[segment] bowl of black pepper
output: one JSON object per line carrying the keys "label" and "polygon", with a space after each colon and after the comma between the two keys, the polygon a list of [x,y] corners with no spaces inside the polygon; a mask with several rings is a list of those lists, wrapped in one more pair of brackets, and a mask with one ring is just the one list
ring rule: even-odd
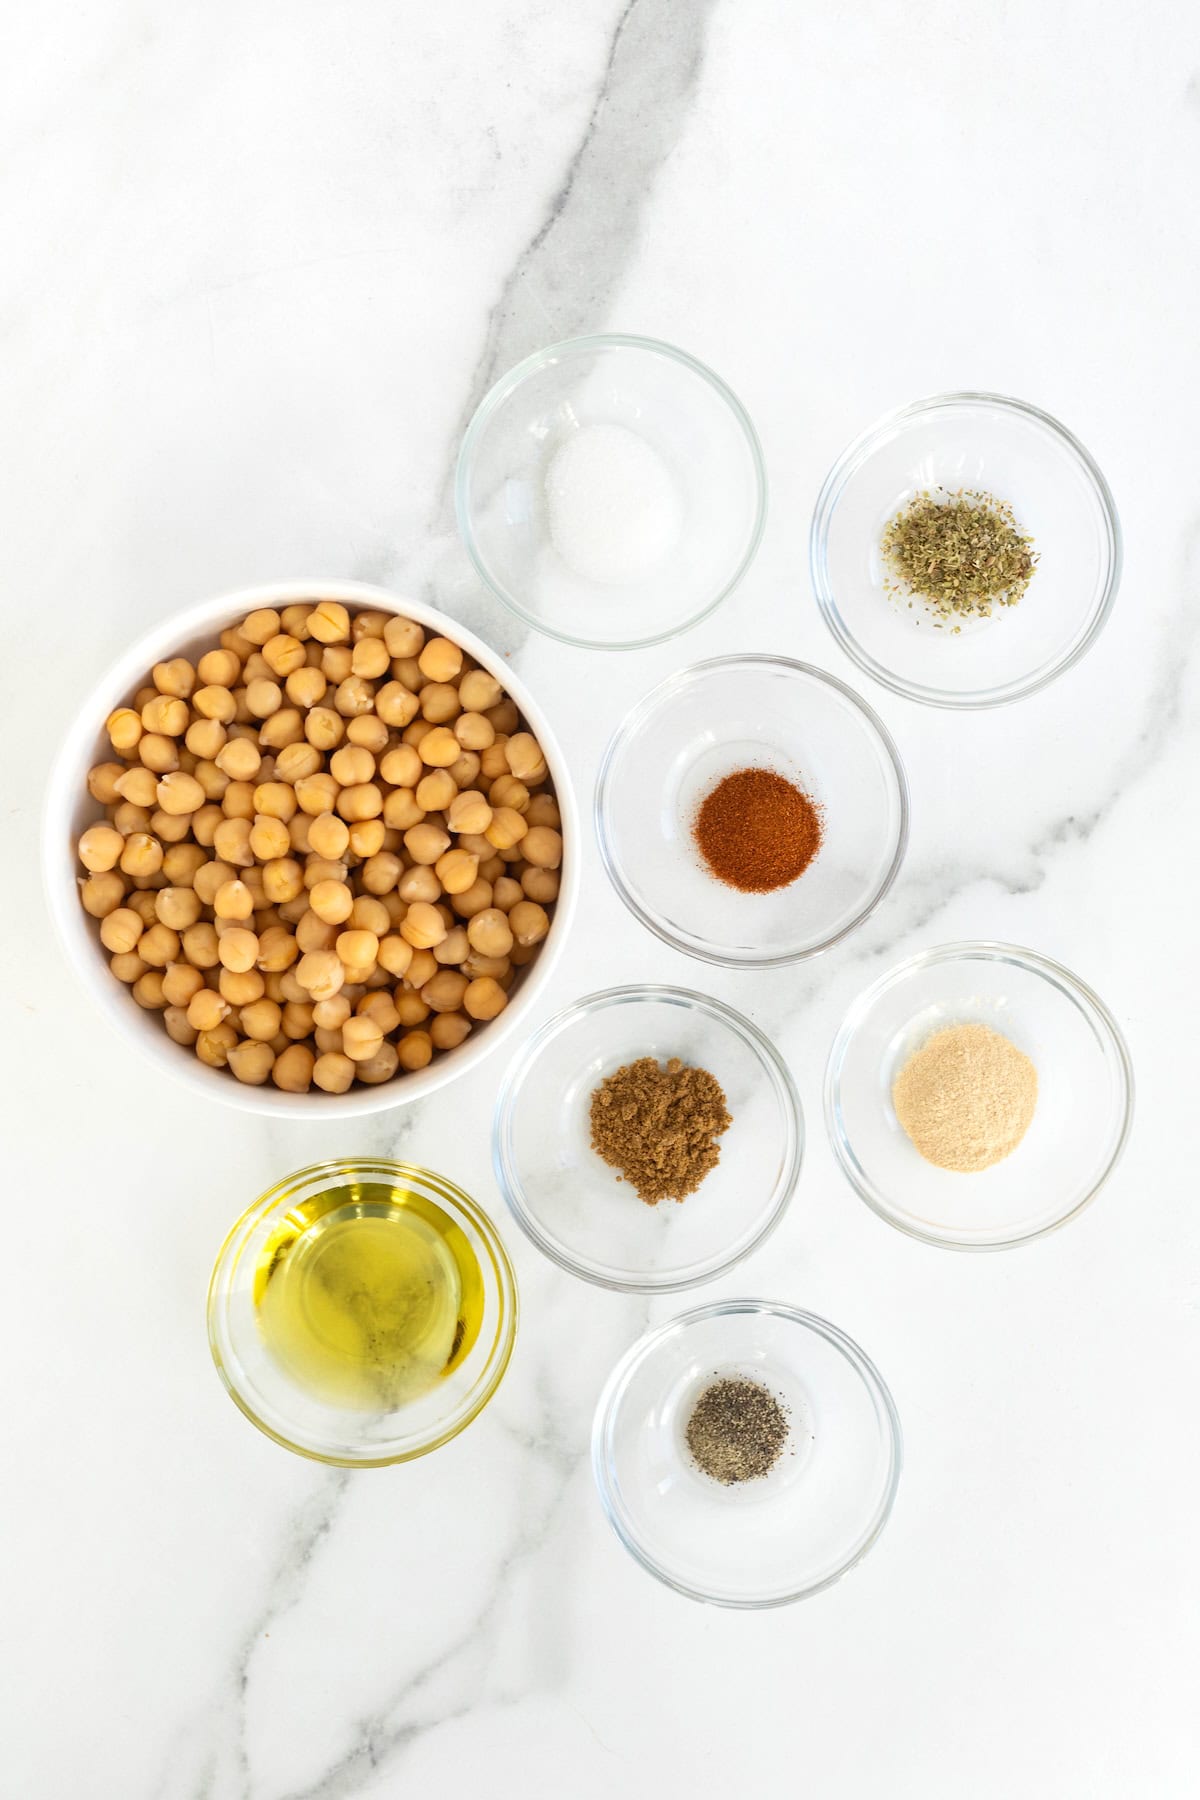
{"label": "bowl of black pepper", "polygon": [[803,1599],[830,1585],[863,1558],[884,1529],[895,1498],[902,1461],[901,1429],[894,1402],[882,1377],[864,1352],[837,1326],[789,1305],[743,1298],[693,1309],[649,1331],[615,1366],[597,1405],[592,1436],[593,1470],[602,1505],[618,1538],[649,1573],[688,1597],[734,1608],[758,1609]]}
{"label": "bowl of black pepper", "polygon": [[775,1047],[749,1020],[715,999],[682,988],[632,984],[586,996],[538,1029],[514,1057],[497,1100],[493,1132],[493,1163],[498,1184],[519,1226],[544,1254],[566,1271],[599,1285],[624,1291],[665,1292],[691,1287],[721,1275],[762,1243],[781,1218],[799,1179],[804,1139],[802,1111],[791,1075]]}
{"label": "bowl of black pepper", "polygon": [[879,420],[839,456],[819,493],[809,537],[813,590],[827,624],[844,651],[874,680],[911,699],[946,708],[989,707],[1016,700],[1058,678],[1091,647],[1112,610],[1121,574],[1122,540],[1116,509],[1104,476],[1086,449],[1062,423],[1029,403],[988,393],[961,392],[919,401]]}

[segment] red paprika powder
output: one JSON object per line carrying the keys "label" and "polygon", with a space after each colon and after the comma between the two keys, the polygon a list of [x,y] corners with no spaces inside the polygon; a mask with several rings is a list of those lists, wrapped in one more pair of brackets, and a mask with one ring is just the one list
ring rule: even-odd
{"label": "red paprika powder", "polygon": [[724,777],[700,804],[693,826],[695,841],[711,873],[727,885],[746,893],[764,893],[789,885],[805,871],[822,845],[822,820],[820,811],[800,789],[773,770],[747,767]]}

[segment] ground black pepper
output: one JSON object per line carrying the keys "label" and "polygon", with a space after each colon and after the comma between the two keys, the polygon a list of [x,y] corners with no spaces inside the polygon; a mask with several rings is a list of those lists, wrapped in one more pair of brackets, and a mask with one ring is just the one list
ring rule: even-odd
{"label": "ground black pepper", "polygon": [[781,1457],[788,1437],[787,1412],[767,1387],[746,1377],[728,1377],[715,1380],[701,1395],[690,1416],[685,1433],[687,1445],[700,1471],[726,1486],[766,1476]]}

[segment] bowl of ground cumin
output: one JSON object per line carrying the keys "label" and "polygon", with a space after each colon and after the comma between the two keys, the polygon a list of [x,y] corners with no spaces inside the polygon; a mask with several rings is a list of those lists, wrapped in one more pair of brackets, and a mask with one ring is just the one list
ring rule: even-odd
{"label": "bowl of ground cumin", "polygon": [[903,859],[908,827],[908,789],[897,749],[879,718],[848,686],[821,670],[777,655],[741,655],[701,663],[670,677],[631,710],[608,745],[598,778],[595,811],[600,854],[615,889],[629,910],[664,941],[707,962],[734,967],[783,965],[824,952],[863,922],[888,892]]}
{"label": "bowl of ground cumin", "polygon": [[830,1138],[843,1170],[866,1203],[897,1229],[942,1247],[981,1250],[1009,1247],[1042,1236],[1077,1215],[1101,1189],[1121,1154],[1132,1123],[1133,1073],[1121,1031],[1105,1004],[1078,977],[1049,958],[1012,945],[977,942],[946,945],[917,955],[887,973],[856,1000],[835,1040],[826,1072],[825,1109]]}
{"label": "bowl of ground cumin", "polygon": [[625,986],[586,996],[532,1035],[514,1059],[497,1101],[493,1131],[493,1161],[498,1184],[518,1224],[545,1255],[572,1274],[615,1290],[657,1292],[688,1288],[721,1275],[759,1245],[779,1221],[799,1178],[805,1136],[800,1102],[787,1067],[773,1045],[749,1020],[712,998],[671,986]]}

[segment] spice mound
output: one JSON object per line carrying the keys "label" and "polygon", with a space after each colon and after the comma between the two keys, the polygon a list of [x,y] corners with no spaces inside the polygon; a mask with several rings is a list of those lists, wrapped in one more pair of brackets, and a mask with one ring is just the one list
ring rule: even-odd
{"label": "spice mound", "polygon": [[889,575],[884,588],[890,595],[924,599],[932,611],[937,628],[959,617],[989,617],[994,605],[1012,606],[1022,598],[1033,576],[1037,560],[1031,538],[1019,530],[1011,506],[980,490],[949,491],[940,488],[916,495],[887,525],[880,546]]}
{"label": "spice mound", "polygon": [[909,1058],[893,1085],[892,1098],[898,1121],[922,1157],[937,1167],[956,1172],[979,1172],[997,1163],[1016,1150],[1029,1128],[1037,1103],[1038,1079],[1034,1063],[1006,1037],[983,1024],[972,1023],[941,1029]]}
{"label": "spice mound", "polygon": [[746,767],[723,778],[705,798],[696,815],[693,830],[694,839],[711,873],[724,884],[746,893],[764,893],[788,886],[806,871],[821,846],[823,824],[820,810],[800,789],[773,770]]}
{"label": "spice mound", "polygon": [[722,1087],[708,1071],[683,1065],[679,1058],[671,1058],[663,1069],[656,1058],[646,1057],[618,1069],[593,1092],[590,1113],[592,1149],[650,1205],[669,1197],[678,1201],[695,1191],[720,1158],[716,1141],[732,1122]]}
{"label": "spice mound", "polygon": [[767,1388],[750,1378],[719,1378],[700,1395],[684,1430],[688,1449],[701,1472],[726,1486],[765,1477],[780,1459],[788,1438],[787,1411]]}

